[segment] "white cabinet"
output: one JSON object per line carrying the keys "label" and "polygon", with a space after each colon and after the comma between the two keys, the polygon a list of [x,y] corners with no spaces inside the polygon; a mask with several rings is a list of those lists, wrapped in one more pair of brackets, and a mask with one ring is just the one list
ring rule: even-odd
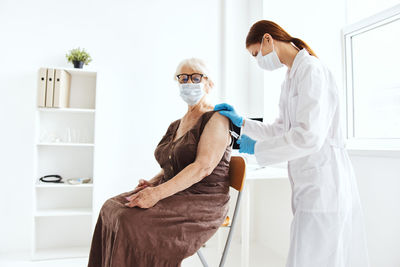
{"label": "white cabinet", "polygon": [[[93,176],[94,164],[95,136],[96,90],[97,72],[91,71],[62,68],[71,74],[71,83],[68,108],[36,108],[36,131],[34,153],[35,172],[33,176],[33,230],[32,259],[44,259],[74,257],[86,257],[89,251],[93,230],[92,219],[93,197],[93,185],[96,180]],[[39,181],[40,177],[52,174],[60,175],[65,183],[47,183]],[[66,180],[70,178],[81,178],[88,177],[92,178],[91,183],[76,185],[67,184]]]}

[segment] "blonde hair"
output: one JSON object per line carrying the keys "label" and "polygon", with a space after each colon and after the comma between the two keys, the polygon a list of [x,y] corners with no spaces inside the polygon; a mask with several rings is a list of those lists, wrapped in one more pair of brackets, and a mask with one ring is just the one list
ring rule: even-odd
{"label": "blonde hair", "polygon": [[209,82],[213,83],[212,76],[210,71],[203,60],[198,58],[189,58],[181,61],[177,67],[175,72],[174,79],[177,80],[177,75],[181,74],[181,71],[184,66],[191,68],[194,72],[197,72],[206,76]]}

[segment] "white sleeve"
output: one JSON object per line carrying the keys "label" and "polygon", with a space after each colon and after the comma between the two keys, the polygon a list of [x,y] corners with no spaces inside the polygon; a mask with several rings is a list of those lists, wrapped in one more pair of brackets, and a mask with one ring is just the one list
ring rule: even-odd
{"label": "white sleeve", "polygon": [[297,99],[291,99],[287,105],[291,105],[291,101],[297,102],[296,110],[290,111],[295,113],[295,118],[289,130],[281,135],[259,141],[255,144],[255,155],[258,163],[262,166],[280,162],[287,161],[306,156],[319,151],[325,141],[334,115],[337,107],[337,103],[338,99],[336,91],[332,91],[331,84],[332,83],[326,75],[322,67],[310,64],[299,74],[297,87],[298,91]]}
{"label": "white sleeve", "polygon": [[280,117],[276,119],[274,123],[270,124],[266,124],[262,122],[254,120],[248,119],[244,119],[245,122],[243,127],[241,129],[241,134],[244,134],[255,140],[261,140],[283,134],[283,121],[281,117]]}
{"label": "white sleeve", "polygon": [[256,120],[244,119],[244,124],[241,129],[241,134],[244,134],[255,140],[262,140],[268,138],[274,137],[275,136],[282,135],[284,130],[283,119],[283,108],[281,103],[283,102],[282,97],[283,99],[283,90],[281,90],[279,105],[279,117],[271,124],[267,124]]}

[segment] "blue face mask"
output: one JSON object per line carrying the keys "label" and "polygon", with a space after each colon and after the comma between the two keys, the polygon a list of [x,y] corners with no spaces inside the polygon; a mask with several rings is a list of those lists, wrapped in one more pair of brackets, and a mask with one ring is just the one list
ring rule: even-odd
{"label": "blue face mask", "polygon": [[204,84],[202,83],[192,84],[194,83],[185,83],[183,84],[179,84],[180,90],[180,95],[185,102],[190,106],[196,105],[201,99],[204,95],[205,94],[204,89]]}

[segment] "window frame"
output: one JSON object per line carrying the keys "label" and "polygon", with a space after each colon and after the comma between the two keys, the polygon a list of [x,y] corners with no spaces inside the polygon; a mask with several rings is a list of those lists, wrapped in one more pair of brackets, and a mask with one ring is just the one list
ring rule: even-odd
{"label": "window frame", "polygon": [[391,139],[385,138],[359,138],[355,137],[354,132],[355,127],[354,120],[354,95],[353,78],[352,45],[352,37],[395,21],[400,20],[400,4],[395,6],[358,22],[347,26],[342,29],[343,61],[344,68],[345,102],[345,125],[347,141],[347,149],[355,151],[376,151],[379,155],[383,152],[400,152],[400,137]]}

